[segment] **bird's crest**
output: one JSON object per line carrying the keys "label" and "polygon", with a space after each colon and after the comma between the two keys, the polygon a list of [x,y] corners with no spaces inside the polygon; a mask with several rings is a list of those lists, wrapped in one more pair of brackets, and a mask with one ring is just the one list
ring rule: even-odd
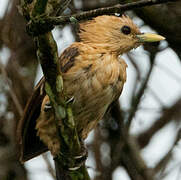
{"label": "bird's crest", "polygon": [[[80,24],[80,31],[79,35],[81,41],[87,44],[93,44],[97,46],[99,48],[103,48],[109,51],[115,52],[118,53],[123,53],[135,47],[135,41],[134,37],[136,34],[140,34],[139,28],[138,28],[128,16],[124,15],[121,17],[104,15],[103,16],[99,16],[93,19]],[[130,28],[131,33],[128,35],[123,34],[121,31],[122,26],[126,26]]]}
{"label": "bird's crest", "polygon": [[[104,16],[99,16],[95,18],[92,20],[87,21],[80,24],[80,34],[79,32],[80,38],[84,38],[84,34],[94,32],[98,30],[104,29],[106,28],[111,29],[115,29],[116,27],[120,28],[122,25],[126,25],[131,27],[135,33],[139,33],[140,32],[139,29],[127,15],[123,15],[120,17],[114,16],[102,15]],[[100,31],[96,32],[99,33],[99,32]]]}

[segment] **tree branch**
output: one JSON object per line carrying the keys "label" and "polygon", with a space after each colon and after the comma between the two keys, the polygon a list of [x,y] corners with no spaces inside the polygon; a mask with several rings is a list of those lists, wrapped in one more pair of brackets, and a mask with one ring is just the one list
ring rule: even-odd
{"label": "tree branch", "polygon": [[[55,120],[56,126],[60,140],[61,148],[58,156],[54,158],[55,163],[56,173],[57,180],[78,180],[80,179],[89,180],[89,176],[86,168],[84,162],[79,169],[73,170],[68,170],[71,168],[76,166],[76,161],[75,157],[80,155],[82,151],[81,146],[78,135],[75,122],[74,121],[72,111],[70,107],[70,103],[66,103],[67,100],[62,91],[63,89],[63,81],[60,70],[59,65],[57,47],[56,43],[53,37],[51,32],[47,32],[46,34],[37,36],[35,40],[37,47],[37,55],[42,67],[46,82],[45,83],[45,89],[50,99],[52,107],[53,107],[55,115]],[[47,4],[53,2],[51,1],[34,0],[34,5],[33,9],[29,10],[29,17],[33,18],[40,15],[45,13],[50,14],[53,12],[46,7],[50,6]],[[63,1],[57,1],[58,6]],[[65,5],[67,6],[70,1],[66,1]],[[27,7],[22,6],[23,9]],[[62,7],[62,13],[64,8]],[[59,125],[61,121],[61,126]],[[61,12],[61,9],[58,10]]]}
{"label": "tree branch", "polygon": [[55,25],[64,25],[64,24],[84,20],[101,15],[117,13],[123,13],[124,11],[131,10],[136,8],[140,8],[146,6],[150,6],[152,5],[165,3],[169,2],[178,1],[176,0],[141,0],[141,1],[129,3],[123,5],[119,4],[109,7],[104,8],[100,8],[92,10],[79,13],[71,15],[65,16],[54,17],[50,17],[44,14],[45,15],[35,17],[35,18],[30,21],[27,27],[27,30],[30,35],[37,36],[37,35],[45,33],[51,30],[52,30]]}

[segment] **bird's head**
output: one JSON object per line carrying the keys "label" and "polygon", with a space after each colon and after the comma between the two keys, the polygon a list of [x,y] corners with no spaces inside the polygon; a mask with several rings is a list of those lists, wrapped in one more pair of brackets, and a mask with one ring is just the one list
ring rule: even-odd
{"label": "bird's head", "polygon": [[79,37],[80,35],[80,40],[85,43],[93,46],[100,49],[114,53],[118,54],[117,55],[128,52],[130,50],[137,47],[142,44],[146,42],[151,42],[160,41],[166,38],[156,34],[146,33],[141,33],[139,29],[128,16],[122,15],[124,16],[120,17],[104,15],[105,16],[99,16],[93,19],[94,20],[87,21],[81,24],[80,25],[80,30]]}

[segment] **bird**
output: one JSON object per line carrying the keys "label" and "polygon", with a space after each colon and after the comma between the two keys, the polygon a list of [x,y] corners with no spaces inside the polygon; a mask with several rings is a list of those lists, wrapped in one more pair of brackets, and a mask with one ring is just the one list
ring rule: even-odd
{"label": "bird", "polygon": [[[79,137],[83,140],[86,139],[90,131],[94,129],[105,114],[112,103],[116,101],[121,95],[127,76],[126,71],[127,65],[121,55],[128,52],[132,49],[136,48],[144,43],[160,41],[165,39],[164,37],[157,34],[147,33],[142,33],[138,27],[127,15],[123,15],[120,17],[112,15],[102,15],[81,23],[79,29],[79,41],[73,43],[63,51],[59,58],[59,68],[61,72],[64,86],[63,91],[66,97],[71,100],[71,106]],[[42,78],[36,87],[25,108],[23,118],[19,121],[18,130],[18,136],[20,145],[21,157],[21,161],[24,162],[48,150],[49,149],[54,158],[59,153],[61,146],[57,133],[54,113],[48,95],[46,95],[44,86],[45,82],[45,78]]]}

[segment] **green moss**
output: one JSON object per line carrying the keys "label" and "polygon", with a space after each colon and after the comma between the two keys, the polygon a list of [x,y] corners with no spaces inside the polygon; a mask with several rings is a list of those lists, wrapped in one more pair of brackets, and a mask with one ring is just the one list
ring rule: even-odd
{"label": "green moss", "polygon": [[44,13],[47,5],[48,0],[37,0],[34,7],[32,14],[33,17],[40,15]]}
{"label": "green moss", "polygon": [[59,93],[63,91],[63,79],[61,75],[58,75],[56,81],[56,87],[58,93],[59,91]]}
{"label": "green moss", "polygon": [[73,129],[74,127],[75,129],[75,124],[73,116],[72,110],[69,106],[67,109],[68,121],[69,128]]}

